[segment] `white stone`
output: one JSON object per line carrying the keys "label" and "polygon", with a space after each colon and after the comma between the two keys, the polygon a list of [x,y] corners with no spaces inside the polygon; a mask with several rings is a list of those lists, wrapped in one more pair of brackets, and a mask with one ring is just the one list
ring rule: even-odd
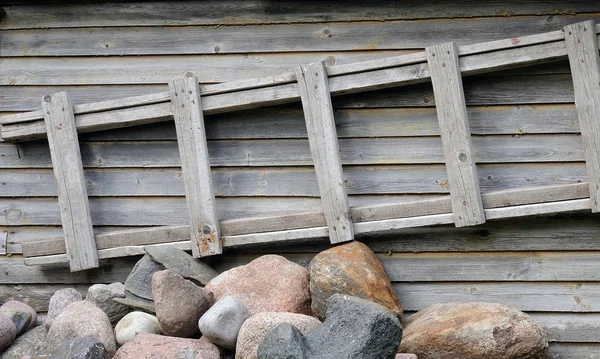
{"label": "white stone", "polygon": [[235,349],[238,335],[240,329],[245,320],[249,318],[251,314],[241,300],[231,296],[225,296],[215,303],[199,320],[198,326],[202,334],[213,343],[228,349]]}
{"label": "white stone", "polygon": [[156,317],[150,314],[138,311],[134,311],[124,316],[118,323],[115,328],[116,341],[121,345],[123,345],[134,338],[136,334],[140,333],[157,334],[161,334],[158,321]]}

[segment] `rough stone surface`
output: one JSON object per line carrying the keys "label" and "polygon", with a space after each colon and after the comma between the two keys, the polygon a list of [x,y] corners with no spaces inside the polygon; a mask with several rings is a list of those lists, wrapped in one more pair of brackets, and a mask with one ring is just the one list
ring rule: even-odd
{"label": "rough stone surface", "polygon": [[205,288],[214,293],[216,300],[229,295],[234,296],[241,300],[252,314],[263,312],[289,312],[312,315],[310,307],[309,274],[307,270],[299,265],[277,255],[266,255],[258,258],[246,265],[237,267],[224,272],[209,282]]}
{"label": "rough stone surface", "polygon": [[318,319],[307,315],[283,312],[262,312],[254,315],[245,321],[240,330],[237,341],[236,351],[235,355],[236,359],[257,359],[259,346],[268,331],[284,323],[290,324],[297,328],[301,333],[305,334],[311,329],[322,324]]}
{"label": "rough stone surface", "polygon": [[115,334],[116,340],[119,345],[123,345],[134,338],[134,336],[138,333],[161,334],[158,321],[156,317],[147,313],[136,311],[128,314],[119,321],[115,328]]}
{"label": "rough stone surface", "polygon": [[128,313],[132,311],[130,307],[114,301],[113,298],[124,298],[126,297],[124,284],[116,282],[108,285],[102,284],[96,284],[89,287],[86,299],[88,301],[95,305],[106,313],[112,324],[116,324],[120,320]]}
{"label": "rough stone surface", "polygon": [[152,277],[154,273],[165,269],[162,265],[154,261],[150,256],[146,254],[138,261],[127,278],[124,284],[125,288],[130,292],[135,295],[142,298],[151,300],[153,299],[152,286]]}
{"label": "rough stone surface", "polygon": [[31,328],[35,326],[37,319],[37,314],[33,308],[24,303],[14,300],[10,300],[2,305],[0,308],[0,314],[12,320],[16,327],[17,331],[17,336],[22,334]]}
{"label": "rough stone surface", "polygon": [[105,347],[97,338],[91,337],[79,337],[64,342],[50,353],[58,358],[69,359],[111,359]]}
{"label": "rough stone surface", "polygon": [[169,270],[164,270],[154,273],[152,280],[152,285],[153,289],[156,313],[161,332],[165,335],[179,337],[190,337],[199,335],[198,321],[203,314],[213,305],[214,301],[213,294],[209,291],[196,285],[192,282]]}
{"label": "rough stone surface", "polygon": [[526,314],[516,309],[499,304],[474,302],[472,303],[443,303],[434,305],[418,312],[407,320],[403,340],[399,351],[417,354],[419,359],[436,359],[459,358],[463,359],[482,358],[509,359],[509,358],[534,359],[548,358],[548,341],[543,329],[539,326]]}
{"label": "rough stone surface", "polygon": [[199,328],[203,336],[207,338],[212,342],[222,347],[229,349],[235,349],[237,339],[239,331],[243,323],[251,316],[249,311],[239,299],[231,296],[225,296],[215,303],[200,319],[198,323]]}
{"label": "rough stone surface", "polygon": [[174,272],[189,280],[201,285],[205,285],[212,279],[218,275],[216,271],[201,261],[194,258],[183,250],[174,247],[166,246],[155,247],[149,246],[145,248],[146,253],[156,262],[161,264],[165,268]]}
{"label": "rough stone surface", "polygon": [[132,340],[128,342],[119,349],[113,359],[194,359],[200,354],[202,359],[220,359],[220,351],[215,345],[207,341],[195,339],[187,339],[150,334],[140,333]]}
{"label": "rough stone surface", "polygon": [[45,350],[46,344],[45,340],[48,331],[44,325],[40,325],[28,331],[16,339],[8,349],[1,355],[1,359],[19,359],[25,355],[41,353]]}
{"label": "rough stone surface", "polygon": [[150,313],[155,313],[154,301],[139,297],[126,290],[125,294],[125,298],[121,298],[117,297],[112,299],[115,302],[129,307],[135,310],[138,310]]}
{"label": "rough stone surface", "polygon": [[397,353],[395,359],[418,359],[418,358],[415,354],[405,353]]}
{"label": "rough stone surface", "polygon": [[49,302],[49,307],[47,316],[45,322],[45,326],[49,329],[56,317],[70,304],[82,300],[82,296],[76,289],[72,288],[65,288],[55,292],[51,298]]}
{"label": "rough stone surface", "polygon": [[116,345],[113,330],[107,315],[100,309],[88,301],[78,301],[67,306],[55,320],[50,328],[46,339],[47,343],[47,349],[51,351],[63,342],[72,339],[89,336],[99,339],[103,344],[110,355],[114,354],[116,350]]}
{"label": "rough stone surface", "polygon": [[1,315],[0,316],[0,352],[4,351],[5,349],[9,347],[16,337],[17,329],[13,321],[10,319]]}
{"label": "rough stone surface", "polygon": [[315,256],[310,263],[310,282],[311,302],[313,313],[323,321],[327,307],[327,301],[330,296],[336,293],[349,295],[373,301],[387,308],[400,318],[402,314],[402,304],[396,293],[392,287],[386,271],[378,257],[373,253],[369,247],[358,241],[353,241],[322,252]]}
{"label": "rough stone surface", "polygon": [[258,353],[258,357],[261,359],[307,359],[311,358],[309,352],[308,345],[305,338],[299,330],[290,324],[283,323],[269,331],[264,339],[259,346]]}
{"label": "rough stone surface", "polygon": [[360,298],[337,294],[329,298],[325,322],[309,331],[303,338],[301,334],[287,328],[276,327],[267,333],[259,349],[259,359],[265,359],[288,358],[287,353],[298,353],[298,358],[341,359],[394,359],[402,337],[402,327],[397,317],[386,308],[376,303]]}

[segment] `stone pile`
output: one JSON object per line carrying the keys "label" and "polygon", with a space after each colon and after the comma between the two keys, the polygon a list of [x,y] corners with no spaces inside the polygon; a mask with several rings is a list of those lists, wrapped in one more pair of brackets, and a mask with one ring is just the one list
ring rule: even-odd
{"label": "stone pile", "polygon": [[386,358],[393,359],[500,358],[539,359],[548,357],[548,342],[542,329],[528,316],[518,310],[497,304],[483,303],[444,303],[427,308],[408,318],[402,327],[402,305],[379,258],[366,245],[355,241],[329,249],[315,256],[307,269],[278,255],[264,255],[243,266],[235,267],[220,274],[183,251],[167,246],[148,247],[146,254],[136,265],[124,283],[100,284],[90,287],[85,298],[77,290],[68,288],[57,291],[50,300],[48,313],[43,325],[35,327],[37,318],[35,311],[24,303],[9,300],[0,307],[0,359],[246,359],[315,359]]}

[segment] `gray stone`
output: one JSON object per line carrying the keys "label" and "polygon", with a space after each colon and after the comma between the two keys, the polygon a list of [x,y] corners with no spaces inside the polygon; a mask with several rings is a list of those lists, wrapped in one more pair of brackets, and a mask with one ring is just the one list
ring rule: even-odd
{"label": "gray stone", "polygon": [[2,354],[1,359],[19,359],[28,354],[34,354],[41,353],[45,350],[46,342],[47,329],[43,324],[28,331],[16,339],[8,349]]}
{"label": "gray stone", "polygon": [[212,279],[218,275],[216,271],[201,261],[194,258],[183,250],[169,246],[159,246],[157,247],[149,246],[144,248],[146,252],[155,262],[159,263],[167,269],[180,275],[181,276],[198,284],[204,286]]}
{"label": "gray stone", "polygon": [[156,317],[150,314],[138,311],[134,311],[124,316],[118,323],[115,328],[115,334],[116,340],[119,345],[123,345],[134,338],[137,333],[161,334],[158,321]]}
{"label": "gray stone", "polygon": [[104,346],[97,338],[91,337],[79,337],[63,342],[54,350],[49,354],[56,356],[57,358],[70,359],[110,359],[109,354]]}
{"label": "gray stone", "polygon": [[263,341],[259,346],[258,355],[260,359],[309,359],[308,348],[305,338],[299,330],[290,324],[283,323],[269,331]]}
{"label": "gray stone", "polygon": [[51,298],[49,302],[49,306],[48,313],[46,318],[45,323],[46,328],[50,328],[55,318],[69,305],[75,302],[82,300],[82,296],[76,289],[72,288],[65,288],[55,292]]}
{"label": "gray stone", "polygon": [[242,301],[232,296],[225,296],[215,303],[199,320],[198,325],[201,332],[207,339],[216,344],[227,349],[235,349],[238,334],[242,325],[251,315],[245,306]]}
{"label": "gray stone", "polygon": [[16,337],[17,332],[17,328],[12,320],[0,314],[0,352],[4,351],[5,349],[9,347]]}
{"label": "gray stone", "polygon": [[405,353],[397,353],[395,359],[418,359],[418,358],[415,354]]}
{"label": "gray stone", "polygon": [[112,324],[115,324],[120,320],[128,313],[132,311],[130,307],[114,301],[113,298],[126,298],[125,290],[125,286],[121,283],[116,282],[109,285],[101,284],[96,284],[90,287],[87,294],[86,299],[88,301],[95,305],[106,313]]}
{"label": "gray stone", "polygon": [[168,270],[164,270],[154,273],[152,281],[156,312],[161,332],[165,335],[177,337],[190,337],[199,335],[198,321],[203,314],[214,304],[214,298],[212,293],[175,273]]}
{"label": "gray stone", "polygon": [[[340,294],[335,294],[329,298],[325,322],[309,331],[302,340],[298,333],[285,327],[277,327],[268,332],[259,347],[259,359],[265,359],[288,358],[293,359],[306,357],[324,359],[351,359],[355,358],[370,359],[394,359],[402,337],[402,327],[396,315],[381,305],[364,299]],[[286,356],[289,351],[306,356]]]}
{"label": "gray stone", "polygon": [[107,315],[100,309],[88,301],[80,301],[71,304],[65,308],[59,316],[54,321],[50,328],[46,339],[47,343],[47,348],[50,352],[67,340],[74,339],[80,337],[91,337],[96,338],[103,344],[110,355],[113,355],[116,351],[116,345],[113,330]]}
{"label": "gray stone", "polygon": [[27,305],[21,302],[13,300],[10,300],[2,305],[0,308],[0,314],[12,320],[16,327],[17,331],[17,336],[21,335],[29,329],[34,327],[36,323],[37,319],[37,314],[34,309]]}
{"label": "gray stone", "polygon": [[148,255],[144,255],[136,264],[127,278],[124,285],[127,290],[136,296],[151,300],[153,299],[152,288],[152,276],[154,273],[165,269],[162,265],[156,262]]}
{"label": "gray stone", "polygon": [[113,298],[112,300],[118,303],[129,307],[135,310],[143,311],[149,313],[155,313],[154,301],[139,297],[126,290],[125,293],[125,298]]}

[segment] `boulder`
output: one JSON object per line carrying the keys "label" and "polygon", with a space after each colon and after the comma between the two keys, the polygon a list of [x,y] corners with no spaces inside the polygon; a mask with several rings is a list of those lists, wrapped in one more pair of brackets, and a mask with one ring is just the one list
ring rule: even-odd
{"label": "boulder", "polygon": [[123,345],[134,338],[137,333],[161,334],[158,321],[156,317],[150,314],[138,311],[134,311],[124,316],[118,323],[115,328],[115,334],[116,340],[119,345]]}
{"label": "boulder", "polygon": [[114,354],[116,350],[116,344],[112,327],[107,315],[100,309],[88,301],[78,301],[67,306],[54,320],[46,338],[48,350],[52,351],[62,343],[68,340],[80,337],[91,337],[96,338],[103,344],[110,355]]}
{"label": "boulder", "polygon": [[153,260],[150,256],[146,254],[138,261],[128,276],[124,284],[126,290],[139,297],[150,300],[153,300],[152,285],[152,277],[154,273],[165,269],[163,266]]}
{"label": "boulder", "polygon": [[62,343],[51,352],[56,358],[67,359],[111,359],[104,345],[97,338],[91,337],[80,337],[68,340]]}
{"label": "boulder", "polygon": [[17,334],[17,329],[13,321],[7,317],[0,315],[0,353],[10,346],[15,339]]}
{"label": "boulder", "polygon": [[16,339],[8,349],[1,354],[1,359],[19,359],[28,354],[33,354],[42,353],[46,347],[46,341],[47,329],[43,324],[28,331]]}
{"label": "boulder", "polygon": [[418,358],[415,354],[405,353],[397,353],[395,359],[418,359]]}
{"label": "boulder", "polygon": [[326,312],[327,301],[331,295],[338,293],[357,297],[369,300],[386,307],[401,319],[402,313],[402,304],[391,284],[385,269],[377,256],[364,243],[353,241],[330,249],[317,254],[310,263],[310,288],[313,313],[323,321]]}
{"label": "boulder", "polygon": [[229,296],[225,296],[215,303],[200,319],[198,323],[199,328],[202,335],[212,342],[227,349],[235,349],[237,339],[239,331],[242,325],[251,315],[243,303],[235,297]]}
{"label": "boulder", "polygon": [[178,274],[183,277],[200,285],[205,285],[212,279],[218,275],[216,271],[201,261],[194,258],[183,250],[170,246],[147,246],[144,249],[149,256],[155,261],[167,269]]}
{"label": "boulder", "polygon": [[69,305],[75,302],[82,300],[82,296],[76,289],[72,288],[65,288],[60,290],[56,291],[50,299],[48,313],[46,318],[45,323],[46,328],[50,328],[55,318]]}
{"label": "boulder", "polygon": [[128,342],[119,349],[113,359],[195,359],[200,353],[203,359],[220,359],[220,350],[213,344],[205,340],[179,338],[142,333],[134,336],[134,339]]}
{"label": "boulder", "polygon": [[265,255],[254,260],[246,265],[237,267],[224,272],[209,282],[205,288],[213,292],[217,300],[225,296],[234,296],[241,300],[250,312],[252,314],[263,312],[290,312],[311,315],[309,284],[309,274],[307,270],[299,265],[277,255]]}
{"label": "boulder", "polygon": [[267,332],[281,324],[285,323],[290,324],[299,330],[302,334],[306,334],[309,330],[321,324],[319,320],[311,316],[300,314],[285,312],[262,312],[254,315],[245,321],[240,330],[238,336],[235,355],[236,359],[258,359],[258,349],[260,344],[263,340]]}
{"label": "boulder", "polygon": [[35,310],[26,304],[15,300],[10,300],[2,305],[0,308],[0,314],[12,320],[16,327],[17,331],[17,336],[21,335],[29,329],[34,327],[36,323],[37,319],[37,314]]}
{"label": "boulder", "polygon": [[421,359],[431,359],[462,358],[460,359],[486,358],[505,359],[512,358],[529,359],[548,358],[548,341],[543,329],[539,326],[526,314],[516,309],[499,304],[473,302],[475,303],[446,303],[436,304],[418,312],[407,320],[403,340],[399,351],[414,353]]}
{"label": "boulder", "polygon": [[125,290],[125,286],[121,283],[116,282],[108,285],[102,284],[97,284],[90,286],[85,300],[90,302],[105,312],[109,318],[111,324],[115,324],[120,320],[128,313],[132,311],[130,307],[114,301],[113,298],[126,298]]}
{"label": "boulder", "polygon": [[[287,327],[277,327],[267,333],[259,348],[258,355],[260,359],[293,358],[348,359],[358,358],[365,359],[394,359],[402,337],[402,327],[396,315],[384,307],[376,303],[360,298],[337,294],[329,298],[325,322],[309,331],[305,336]],[[298,356],[287,357],[288,352],[293,353]]]}
{"label": "boulder", "polygon": [[168,270],[164,270],[155,273],[152,279],[152,283],[156,313],[161,332],[165,335],[179,337],[190,337],[199,335],[198,321],[203,314],[211,307],[214,302],[214,298],[212,293],[175,273]]}

